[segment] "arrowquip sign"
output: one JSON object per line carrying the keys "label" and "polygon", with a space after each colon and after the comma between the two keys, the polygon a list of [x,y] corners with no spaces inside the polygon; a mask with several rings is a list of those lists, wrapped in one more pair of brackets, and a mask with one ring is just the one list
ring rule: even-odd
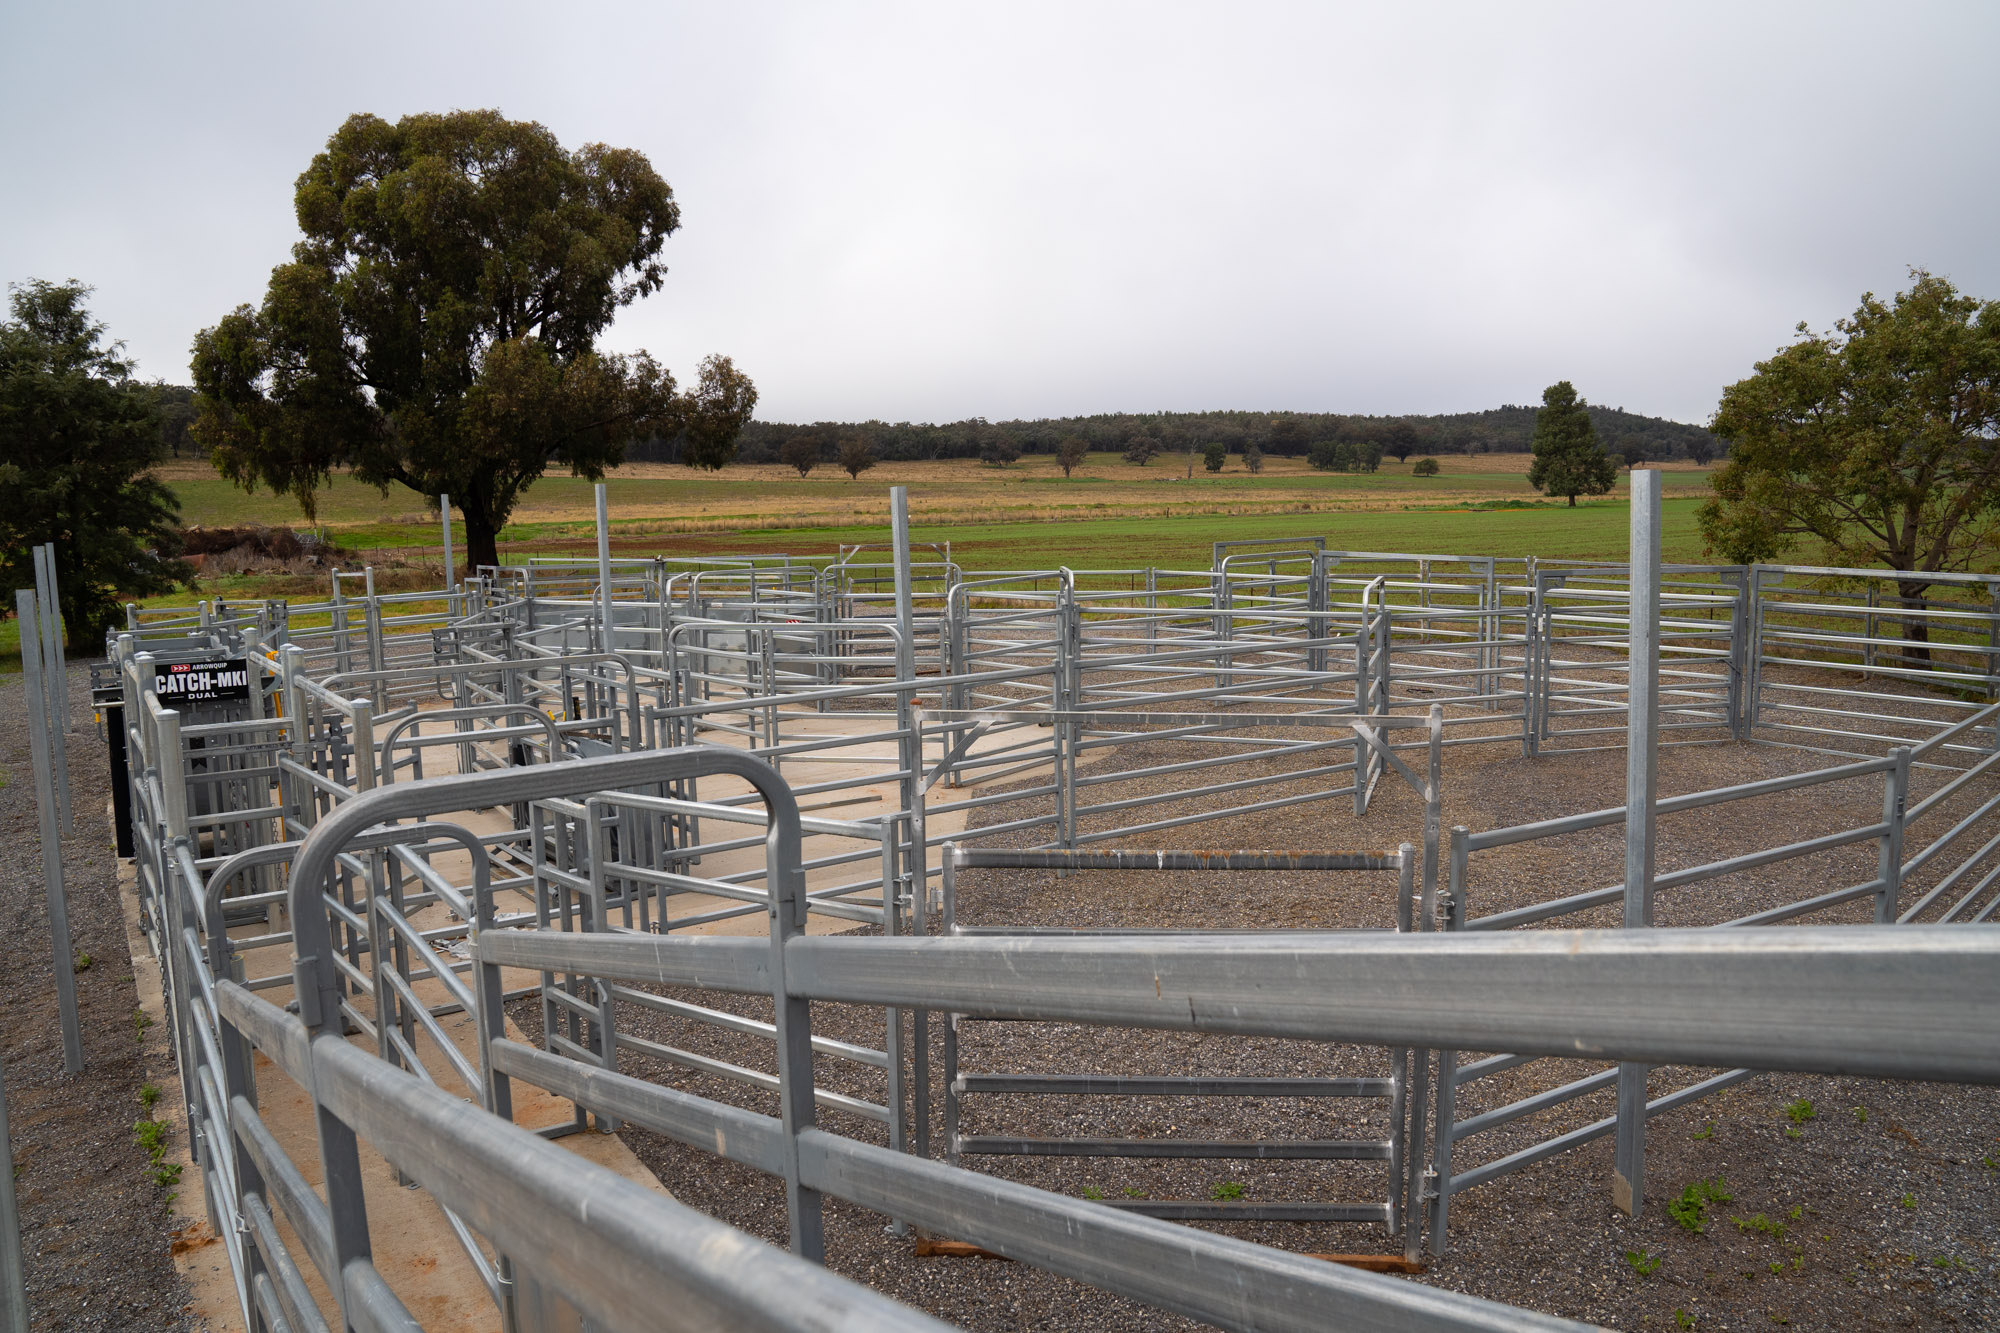
{"label": "arrowquip sign", "polygon": [[157,693],[163,703],[192,702],[244,699],[249,695],[248,665],[245,659],[228,659],[220,662],[167,664],[156,675]]}

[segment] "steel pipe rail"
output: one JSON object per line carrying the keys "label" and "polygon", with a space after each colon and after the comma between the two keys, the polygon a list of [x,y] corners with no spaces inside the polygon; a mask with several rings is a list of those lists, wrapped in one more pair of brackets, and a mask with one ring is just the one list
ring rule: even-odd
{"label": "steel pipe rail", "polygon": [[[1635,1061],[2000,1085],[2000,935],[1942,927],[1898,926],[1443,934],[1300,932],[1228,936],[795,938],[784,951],[788,992],[816,1000],[948,1010],[976,1016]],[[768,993],[770,956],[756,941],[664,937],[641,939],[542,932],[503,932],[482,936],[476,949],[487,962],[748,993]]]}
{"label": "steel pipe rail", "polygon": [[[1340,1267],[915,1158],[819,1131],[801,1135],[801,1169],[810,1184],[822,1191],[1093,1286],[1226,1328],[1308,1333],[1336,1325],[1354,1330],[1553,1330],[1585,1327],[1568,1321]],[[515,1043],[494,1043],[495,1064],[509,1073],[692,1146],[773,1174],[780,1170],[782,1129],[776,1119],[555,1057]]]}
{"label": "steel pipe rail", "polygon": [[[605,1330],[657,1330],[662,1312],[672,1310],[679,1327],[725,1333],[747,1330],[900,1330],[941,1333],[950,1326],[801,1260],[567,1152],[328,1035],[310,1038],[303,1024],[231,983],[220,982],[217,995],[225,1017],[255,1038],[316,1101],[508,1256]],[[383,1311],[395,1327],[418,1327],[397,1304]]]}

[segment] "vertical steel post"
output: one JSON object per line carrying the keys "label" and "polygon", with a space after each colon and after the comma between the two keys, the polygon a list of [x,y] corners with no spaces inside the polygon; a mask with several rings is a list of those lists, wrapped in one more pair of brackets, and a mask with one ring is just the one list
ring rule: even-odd
{"label": "vertical steel post", "polygon": [[[1629,548],[1628,713],[1625,867],[1623,925],[1627,930],[1653,925],[1652,895],[1655,860],[1659,627],[1661,544],[1660,474],[1656,468],[1632,471]],[[1619,1064],[1617,1084],[1617,1126],[1613,1191],[1614,1205],[1629,1215],[1636,1215],[1643,1203],[1643,1168],[1648,1066],[1628,1062]]]}
{"label": "vertical steel post", "polygon": [[[27,1333],[29,1328],[24,1286],[25,1277],[13,1170],[0,1171],[0,1333]],[[13,1160],[7,1114],[4,1077],[0,1077],[0,1160],[11,1165]]]}
{"label": "vertical steel post", "polygon": [[1743,740],[1748,738],[1748,717],[1749,661],[1751,654],[1750,584],[1752,573],[1746,568],[1737,570],[1730,576],[1736,591],[1731,613],[1728,707],[1732,739]]}
{"label": "vertical steel post", "polygon": [[[1432,1142],[1430,1184],[1426,1196],[1430,1236],[1429,1247],[1433,1255],[1442,1258],[1446,1250],[1451,1190],[1451,1153],[1454,1140],[1457,1051],[1449,1050],[1439,1052],[1434,1130]],[[1469,853],[1469,830],[1461,825],[1451,829],[1447,896],[1443,929],[1456,932],[1465,920],[1465,898]]]}
{"label": "vertical steel post", "polygon": [[786,943],[807,930],[808,903],[796,805],[784,812],[772,804],[766,842],[772,987],[785,1187],[791,1252],[814,1263],[823,1263],[825,1253],[821,1194],[801,1178],[798,1135],[816,1124],[815,1083],[809,1000],[791,994],[786,981]]}
{"label": "vertical steel post", "polygon": [[[1421,911],[1425,930],[1436,929],[1438,902],[1438,873],[1442,835],[1441,810],[1443,724],[1442,704],[1432,703],[1427,718],[1427,761],[1421,890]],[[1385,740],[1392,734],[1385,728],[1383,733]]]}
{"label": "vertical steel post", "polygon": [[1890,754],[1893,766],[1885,775],[1883,822],[1888,827],[1878,841],[1878,889],[1874,921],[1878,924],[1894,924],[1898,917],[1904,844],[1904,826],[1911,752],[1908,747],[1896,747]]}
{"label": "vertical steel post", "polygon": [[[37,595],[41,612],[38,639],[43,662],[43,698],[50,742],[50,757],[58,812],[64,833],[74,833],[67,767],[66,733],[69,726],[68,694],[61,617],[55,576],[53,543],[34,548]],[[30,622],[20,621],[24,631]]]}
{"label": "vertical steel post", "polygon": [[[45,543],[48,588],[45,603],[51,621],[51,641],[55,650],[54,661],[60,672],[66,667],[66,621],[61,609],[55,543]],[[56,691],[56,706],[64,733],[75,731],[75,726],[66,683],[66,674],[59,674],[57,680],[63,687]]]}
{"label": "vertical steel post", "polygon": [[22,657],[31,747],[31,761],[35,775],[43,871],[66,1073],[79,1073],[84,1066],[75,991],[74,956],[67,919],[62,859],[57,820],[57,801],[50,756],[53,718],[48,711],[31,702],[45,698],[42,653],[26,639],[36,626],[35,593],[22,588],[16,592],[17,617],[23,631]]}
{"label": "vertical steel post", "polygon": [[895,617],[900,636],[896,648],[898,681],[913,681],[915,676],[914,657],[912,567],[910,547],[910,531],[906,486],[891,487],[890,497],[894,556]]}
{"label": "vertical steel post", "polygon": [[[901,802],[906,820],[884,820],[883,899],[885,930],[898,911],[899,884],[908,879],[911,927],[921,934],[925,927],[923,900],[928,894],[928,856],[924,821],[921,814],[923,751],[921,712],[914,706],[915,661],[913,583],[907,487],[895,486],[890,489],[896,630],[895,641],[898,725],[904,736],[899,746]],[[928,1157],[930,1108],[929,1032],[928,1011],[912,1010],[912,1115],[919,1154]],[[905,1114],[899,1085],[892,1100],[892,1128]],[[886,1017],[900,1047],[901,1012],[891,1008]],[[898,1085],[901,1081],[900,1051],[891,1052],[891,1070]],[[895,848],[899,833],[906,842],[900,868]]]}
{"label": "vertical steel post", "polygon": [[609,548],[607,486],[600,481],[594,486],[599,582],[600,637],[599,646],[601,651],[612,652],[611,626],[611,570]]}
{"label": "vertical steel post", "polygon": [[442,539],[444,584],[448,602],[455,586],[455,569],[450,498],[448,493],[440,493],[439,500]]}

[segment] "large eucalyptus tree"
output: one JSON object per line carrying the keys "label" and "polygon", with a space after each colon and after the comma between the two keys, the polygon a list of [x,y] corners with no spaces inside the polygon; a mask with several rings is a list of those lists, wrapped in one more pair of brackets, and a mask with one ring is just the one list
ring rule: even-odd
{"label": "large eucalyptus tree", "polygon": [[620,461],[629,440],[676,436],[684,461],[709,468],[726,463],[756,401],[755,387],[723,357],[708,358],[694,390],[677,394],[673,376],[646,353],[607,355],[594,345],[621,308],[661,288],[667,270],[659,254],[681,217],[671,189],[640,152],[592,144],[566,151],[548,129],[485,110],[408,116],[393,124],[367,114],[350,117],[297,180],[294,203],[303,237],[272,275],[261,306],[242,306],[195,339],[196,431],[222,473],[249,490],[261,485],[297,496],[310,517],[316,492],[338,468],[383,488],[398,482],[429,498],[448,492],[465,516],[468,554],[475,564],[497,564],[497,535],[524,491],[552,465],[595,479]]}

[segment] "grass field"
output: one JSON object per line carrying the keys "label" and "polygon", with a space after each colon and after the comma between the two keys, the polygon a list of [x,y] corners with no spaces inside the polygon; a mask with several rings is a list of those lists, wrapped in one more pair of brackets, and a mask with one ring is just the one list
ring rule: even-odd
{"label": "grass field", "polygon": [[[977,568],[1159,566],[1206,567],[1211,541],[1313,535],[1348,549],[1584,557],[1618,557],[1625,544],[1624,480],[1611,496],[1573,508],[1541,498],[1526,482],[1527,454],[1440,458],[1441,476],[1414,479],[1407,464],[1388,462],[1374,475],[1312,472],[1301,460],[1269,459],[1262,475],[1251,476],[1236,460],[1219,476],[1166,459],[1141,469],[1113,455],[1094,455],[1068,479],[1049,457],[1030,456],[1003,470],[964,461],[881,464],[855,481],[827,466],[804,478],[781,466],[733,466],[712,474],[652,464],[621,468],[608,479],[614,541],[620,553],[700,554],[757,551],[829,555],[842,543],[886,540],[888,489],[909,486],[915,537],[922,541],[950,541],[960,562]],[[397,486],[387,494],[340,477],[322,497],[321,521],[343,545],[394,557],[436,552],[437,530],[421,496]],[[501,535],[503,555],[588,550],[594,541],[591,484],[559,475],[536,483]],[[298,524],[297,508],[289,498],[246,494],[196,461],[165,469],[191,525]],[[1668,556],[1680,560],[1699,556],[1691,512],[1706,490],[1707,471],[1681,465],[1666,470]]]}
{"label": "grass field", "polygon": [[[1219,477],[1164,458],[1143,469],[1100,453],[1066,479],[1049,457],[1030,456],[1003,470],[968,461],[883,463],[854,480],[828,466],[803,479],[782,466],[732,466],[711,474],[661,464],[623,467],[608,478],[614,552],[621,555],[783,554],[831,557],[842,544],[888,542],[888,490],[896,484],[910,487],[914,541],[950,544],[954,559],[968,569],[1208,568],[1212,543],[1224,540],[1325,537],[1329,548],[1434,554],[1623,559],[1629,515],[1623,476],[1612,494],[1571,507],[1539,496],[1525,481],[1530,455],[1447,456],[1436,478],[1417,478],[1391,460],[1375,474],[1326,474],[1295,460],[1271,458],[1254,477],[1235,458]],[[438,529],[421,496],[397,486],[386,494],[341,476],[322,495],[321,520],[328,534],[383,570],[412,565],[389,576],[400,586],[424,586],[440,561]],[[501,535],[502,558],[595,551],[592,484],[555,475],[534,485]],[[247,494],[195,459],[162,467],[190,526],[303,526],[291,498]],[[1669,561],[1694,562],[1704,558],[1693,514],[1708,491],[1706,470],[1683,464],[1664,469],[1664,552]],[[208,578],[146,604],[175,605],[212,597],[324,596],[323,576],[234,575]],[[19,669],[9,624],[0,622],[0,673]],[[464,528],[455,524],[461,561]]]}

